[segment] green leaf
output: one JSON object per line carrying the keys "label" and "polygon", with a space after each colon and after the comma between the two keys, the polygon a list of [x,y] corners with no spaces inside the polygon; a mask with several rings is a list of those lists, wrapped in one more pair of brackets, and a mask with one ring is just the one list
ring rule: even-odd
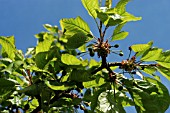
{"label": "green leaf", "polygon": [[83,45],[83,44],[87,43],[87,39],[88,41],[87,36],[80,32],[80,33],[75,34],[69,38],[68,39],[67,43],[66,44],[67,48],[70,49],[76,49]]}
{"label": "green leaf", "polygon": [[129,92],[135,103],[135,107],[138,113],[139,112],[148,112],[157,113],[159,112],[164,113],[169,106],[170,102],[169,93],[166,87],[158,81],[154,79],[145,77],[145,80],[136,80],[133,82],[133,86],[127,88]]}
{"label": "green leaf", "polygon": [[91,108],[93,113],[94,111],[97,106],[98,102],[98,98],[100,94],[104,91],[106,90],[103,88],[98,89],[100,90],[95,91],[92,97],[90,98],[91,102]]}
{"label": "green leaf", "polygon": [[132,45],[131,47],[134,52],[140,52],[148,50],[151,46],[148,44],[134,44],[136,45]]}
{"label": "green leaf", "polygon": [[105,7],[110,8],[112,7],[112,0],[106,0],[105,3]]}
{"label": "green leaf", "polygon": [[151,49],[150,49],[142,55],[141,60],[144,61],[154,61],[158,59],[159,59],[160,55],[161,57],[162,49],[157,48],[153,48]]}
{"label": "green leaf", "polygon": [[[160,82],[154,79],[148,77],[145,79],[151,83],[155,84],[158,89],[158,93],[159,91],[158,95],[154,95],[153,93],[153,97],[155,101],[156,100],[158,101],[156,103],[154,100],[154,104],[156,104],[157,107],[156,107],[158,110],[158,112],[162,112],[162,113],[166,111],[169,107],[170,103],[170,97],[168,89]],[[148,102],[148,106],[146,105],[148,107],[149,107],[149,103]],[[154,98],[156,97],[156,99]]]}
{"label": "green leaf", "polygon": [[118,40],[122,40],[125,39],[128,35],[130,33],[123,31],[118,33],[114,35],[113,34],[112,41]]}
{"label": "green leaf", "polygon": [[97,67],[101,64],[100,63],[93,59],[90,59],[89,66],[89,68],[96,67]]}
{"label": "green leaf", "polygon": [[47,52],[50,48],[53,41],[54,41],[53,37],[54,36],[47,33],[46,33],[44,34],[43,35],[43,41],[40,41],[36,47],[36,54],[38,54],[40,52]]}
{"label": "green leaf", "polygon": [[109,90],[105,92],[103,92],[101,93],[98,98],[99,102],[99,109],[97,106],[97,110],[98,109],[104,113],[109,113],[107,112],[111,113],[109,112],[118,113],[116,112],[121,113],[126,113],[124,109],[123,108],[122,103],[121,105],[120,99],[117,103],[115,99],[116,98],[114,94],[114,91],[113,90]]}
{"label": "green leaf", "polygon": [[61,56],[61,60],[64,64],[69,65],[80,65],[81,63],[81,61],[74,56],[69,54],[62,54]]}
{"label": "green leaf", "polygon": [[15,56],[15,53],[16,49],[13,41],[14,41],[13,35],[12,37],[9,37],[9,39],[6,37],[0,36],[0,43],[2,46],[4,52],[6,52],[6,53],[10,59],[14,60]]}
{"label": "green leaf", "polygon": [[84,44],[77,49],[81,52],[86,52],[86,44]]}
{"label": "green leaf", "polygon": [[87,70],[81,70],[73,69],[73,70],[70,76],[69,75],[69,79],[74,81],[81,82],[85,82],[89,81],[94,80],[92,77],[91,73]]}
{"label": "green leaf", "polygon": [[37,99],[35,98],[30,102],[29,103],[30,109],[36,109],[39,105],[39,103]]}
{"label": "green leaf", "polygon": [[15,83],[11,81],[7,80],[3,78],[0,78],[0,104],[7,99],[9,98],[7,97],[11,97],[10,96],[13,92],[14,91]]}
{"label": "green leaf", "polygon": [[154,67],[148,66],[149,67],[145,67],[144,70],[141,70],[148,74],[152,75],[158,70]]}
{"label": "green leaf", "polygon": [[117,14],[112,14],[114,15],[109,15],[108,20],[103,23],[107,26],[114,26],[119,24],[122,23],[122,18],[121,20],[122,17],[121,16]]}
{"label": "green leaf", "polygon": [[6,72],[10,74],[12,74],[13,70],[13,68],[14,64],[12,63],[8,65],[5,69],[1,70],[1,72]]}
{"label": "green leaf", "polygon": [[25,87],[25,88],[18,91],[19,93],[23,93],[29,96],[35,96],[40,94],[41,92],[41,88],[42,90],[43,86],[40,82],[39,84],[33,84],[27,87]]}
{"label": "green leaf", "polygon": [[58,27],[56,26],[52,26],[48,24],[44,24],[44,26],[43,24],[44,28],[48,30],[49,32],[54,33],[58,33]]}
{"label": "green leaf", "polygon": [[121,15],[122,17],[123,22],[136,21],[141,20],[143,18],[141,17],[136,17],[133,15],[127,12],[126,12]]}
{"label": "green leaf", "polygon": [[66,33],[71,35],[74,34],[81,32],[85,34],[91,34],[90,31],[90,29],[88,25],[81,17],[76,17],[78,18],[73,19],[75,18],[65,19],[60,20],[60,23],[63,31],[66,30]]}
{"label": "green leaf", "polygon": [[44,69],[45,65],[48,63],[47,58],[47,52],[38,52],[40,53],[36,54],[35,58],[35,62],[38,68],[40,69]]}
{"label": "green leaf", "polygon": [[126,23],[125,21],[124,23],[118,24],[114,30],[113,36],[114,35],[115,35],[121,32],[121,30]]}
{"label": "green leaf", "polygon": [[95,19],[97,17],[96,10],[99,9],[99,5],[98,0],[82,0],[82,3],[84,7],[85,7],[89,14],[91,16]]}
{"label": "green leaf", "polygon": [[102,85],[106,82],[105,81],[104,79],[100,77],[99,79],[91,80],[93,81],[83,82],[83,86],[86,88],[97,87]]}
{"label": "green leaf", "polygon": [[121,14],[126,12],[126,4],[131,0],[120,0],[117,4],[115,8],[116,8],[118,14]]}
{"label": "green leaf", "polygon": [[109,14],[110,12],[109,13],[107,12],[97,11],[97,16],[100,20],[101,22],[102,20],[102,24],[103,22],[105,26],[114,26],[120,24],[122,21],[122,17],[119,15],[115,13]]}
{"label": "green leaf", "polygon": [[169,81],[170,79],[170,69],[168,68],[160,67],[159,65],[158,70],[164,77],[166,77]]}
{"label": "green leaf", "polygon": [[168,50],[166,51],[161,54],[159,60],[158,58],[156,62],[162,66],[166,68],[170,68],[170,50]]}
{"label": "green leaf", "polygon": [[108,14],[101,11],[102,12],[96,11],[97,12],[97,16],[100,20],[101,22],[102,20],[102,24],[103,22],[105,26],[108,24],[109,16]]}
{"label": "green leaf", "polygon": [[54,85],[49,82],[51,81],[46,81],[45,84],[50,88],[54,90],[66,90],[77,87],[75,86],[67,86],[63,84],[64,85],[61,85],[57,84],[59,85]]}

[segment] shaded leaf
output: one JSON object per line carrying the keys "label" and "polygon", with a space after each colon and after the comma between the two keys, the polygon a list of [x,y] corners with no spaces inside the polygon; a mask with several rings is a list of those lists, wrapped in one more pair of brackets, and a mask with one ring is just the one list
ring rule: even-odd
{"label": "shaded leaf", "polygon": [[15,83],[11,81],[7,80],[3,78],[0,78],[0,103],[1,103],[7,99],[8,99],[9,96],[13,93],[15,85]]}
{"label": "shaded leaf", "polygon": [[134,81],[132,86],[127,88],[130,93],[130,94],[133,99],[135,103],[135,107],[138,113],[139,112],[149,112],[156,113],[160,112],[162,113],[166,111],[166,110],[169,106],[170,102],[169,93],[167,89],[163,84],[156,80],[151,78],[146,78],[145,76],[145,80],[136,80]]}
{"label": "shaded leaf", "polygon": [[87,39],[88,41],[87,37],[88,36],[86,36],[82,33],[81,32],[76,34],[75,34],[69,38],[68,39],[68,40],[66,44],[67,48],[70,49],[76,49],[83,45],[83,44],[87,43]]}
{"label": "shaded leaf", "polygon": [[69,77],[69,80],[71,80],[79,82],[85,82],[89,81],[94,80],[92,77],[91,73],[87,70],[80,70],[74,69]]}
{"label": "shaded leaf", "polygon": [[44,85],[40,83],[38,84],[33,84],[27,87],[25,87],[25,88],[18,91],[19,93],[23,93],[29,96],[35,96],[40,94],[41,93],[41,89],[42,89]]}
{"label": "shaded leaf", "polygon": [[35,62],[38,68],[40,69],[44,69],[45,65],[48,63],[47,58],[47,52],[42,52],[38,53],[35,57]]}

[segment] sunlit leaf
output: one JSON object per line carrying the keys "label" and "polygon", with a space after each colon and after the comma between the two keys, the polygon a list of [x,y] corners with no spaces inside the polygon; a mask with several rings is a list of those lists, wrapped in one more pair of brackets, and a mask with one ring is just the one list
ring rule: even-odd
{"label": "sunlit leaf", "polygon": [[13,42],[13,38],[9,39],[7,39],[7,37],[0,36],[0,44],[2,45],[3,49],[3,51],[7,53],[8,57],[13,60],[14,60],[15,56],[15,52],[16,50],[15,46]]}
{"label": "sunlit leaf", "polygon": [[114,30],[113,36],[114,35],[115,35],[121,32],[121,30],[126,23],[125,21],[124,23],[118,24]]}
{"label": "sunlit leaf", "polygon": [[98,102],[98,98],[101,93],[105,91],[105,89],[103,88],[100,89],[94,92],[94,95],[90,98],[91,102],[91,107],[93,113],[94,111],[97,106]]}
{"label": "sunlit leaf", "polygon": [[39,105],[39,103],[37,99],[35,98],[29,103],[30,109],[34,109],[38,107]]}
{"label": "sunlit leaf", "polygon": [[111,8],[112,6],[112,0],[106,0],[105,5],[107,8]]}
{"label": "sunlit leaf", "polygon": [[81,63],[81,61],[79,59],[72,55],[68,54],[62,54],[61,59],[61,60],[64,64],[71,65],[80,65]]}
{"label": "sunlit leaf", "polygon": [[54,41],[53,38],[53,36],[47,33],[43,35],[43,41],[39,42],[37,46],[36,47],[36,54],[38,54],[40,52],[45,52],[49,50],[53,41]]}
{"label": "sunlit leaf", "polygon": [[162,49],[157,48],[153,48],[147,51],[147,52],[143,54],[141,60],[144,61],[154,61],[158,59],[159,59],[160,55],[161,57]]}
{"label": "sunlit leaf", "polygon": [[150,66],[146,67],[145,66],[144,70],[141,70],[148,74],[152,75],[158,70],[154,67]]}
{"label": "sunlit leaf", "polygon": [[128,35],[130,33],[123,31],[119,33],[118,33],[114,35],[113,34],[112,41],[118,40],[122,40],[125,39]]}
{"label": "sunlit leaf", "polygon": [[97,17],[96,10],[100,8],[99,7],[98,0],[82,0],[82,3],[84,7],[85,7],[91,17],[92,16],[94,18],[96,18]]}
{"label": "sunlit leaf", "polygon": [[89,68],[94,67],[92,66],[97,67],[101,64],[100,63],[93,59],[90,59],[89,66]]}
{"label": "sunlit leaf", "polygon": [[86,34],[90,34],[90,29],[88,25],[81,17],[76,17],[78,18],[73,19],[75,18],[65,19],[60,20],[60,22],[63,32],[64,30],[65,29],[67,34],[74,34],[82,32],[82,33]]}
{"label": "sunlit leaf", "polygon": [[67,86],[63,84],[64,85],[54,85],[49,83],[51,82],[47,81],[44,83],[50,88],[54,90],[67,90],[73,88],[77,87],[75,86]]}
{"label": "sunlit leaf", "polygon": [[164,52],[160,55],[159,59],[156,60],[158,64],[159,64],[164,67],[169,68],[170,68],[170,50],[168,50]]}
{"label": "sunlit leaf", "polygon": [[158,71],[165,77],[169,80],[170,80],[170,69],[169,68],[159,67],[158,66]]}
{"label": "sunlit leaf", "polygon": [[[118,96],[121,96],[123,94],[118,93],[120,92],[115,92],[115,94],[114,94],[114,90],[107,90],[106,92],[102,92],[99,96],[98,98],[99,102],[99,106],[96,108],[105,113],[107,112],[111,112],[116,113],[116,112],[125,113],[125,111],[122,105],[122,101],[125,100],[125,98],[126,98],[128,98],[124,96],[125,97],[123,100],[123,97],[123,96],[122,96],[122,98],[121,97]],[[117,98],[121,98],[121,99],[117,102],[116,103],[116,98]],[[128,104],[128,101],[127,102]]]}
{"label": "sunlit leaf", "polygon": [[86,52],[86,44],[84,44],[77,49],[81,52]]}
{"label": "sunlit leaf", "polygon": [[120,0],[116,5],[115,9],[116,8],[117,9],[117,13],[120,14],[127,12],[126,11],[126,4],[131,0]]}
{"label": "sunlit leaf", "polygon": [[131,47],[134,52],[140,52],[148,50],[150,47],[150,45],[148,44],[134,44],[136,45],[132,45]]}
{"label": "sunlit leaf", "polygon": [[133,21],[137,21],[143,19],[140,17],[136,17],[133,15],[127,12],[124,13],[120,16],[122,16],[122,20],[125,22]]}
{"label": "sunlit leaf", "polygon": [[105,83],[105,80],[102,78],[97,79],[99,80],[96,79],[91,81],[85,82],[83,82],[83,86],[86,88],[96,87],[100,86]]}
{"label": "sunlit leaf", "polygon": [[44,26],[43,24],[44,28],[48,30],[49,32],[54,33],[58,33],[58,27],[56,26],[52,26],[48,24],[44,24]]}

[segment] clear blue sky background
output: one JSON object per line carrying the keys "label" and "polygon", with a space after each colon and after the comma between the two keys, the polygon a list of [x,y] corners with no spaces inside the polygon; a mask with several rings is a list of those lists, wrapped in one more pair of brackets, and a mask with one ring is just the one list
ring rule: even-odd
{"label": "clear blue sky background", "polygon": [[[34,38],[34,35],[40,32],[45,30],[42,25],[47,23],[53,25],[59,26],[59,20],[63,18],[70,18],[80,16],[87,22],[88,22],[90,26],[93,33],[97,36],[96,27],[94,22],[91,17],[87,13],[83,6],[82,8],[81,0],[0,0],[0,36],[7,36],[14,35],[16,39],[16,45],[17,49],[21,49],[25,52],[28,47],[36,46],[36,38]],[[127,6],[127,11],[137,16],[142,16],[143,19],[141,21],[128,23],[123,29],[130,33],[128,37],[123,41],[117,41],[117,43],[121,43],[121,48],[125,50],[132,44],[141,43],[146,43],[149,41],[153,40],[155,46],[162,48],[165,50],[170,49],[169,32],[170,34],[170,0],[132,0]],[[162,77],[164,84],[170,89],[170,82]],[[131,108],[127,113],[135,113]],[[118,1],[119,0],[113,0],[113,4]],[[170,113],[170,108],[169,110],[165,113]],[[111,34],[111,29],[110,32]]]}

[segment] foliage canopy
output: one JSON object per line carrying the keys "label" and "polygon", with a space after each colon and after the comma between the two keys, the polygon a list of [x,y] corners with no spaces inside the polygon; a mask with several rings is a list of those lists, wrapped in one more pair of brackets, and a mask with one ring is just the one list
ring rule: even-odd
{"label": "foliage canopy", "polygon": [[[107,58],[109,54],[123,56],[123,52],[117,49],[119,45],[115,44],[116,40],[123,40],[128,36],[129,32],[121,30],[128,22],[141,20],[141,17],[136,17],[126,11],[126,4],[131,0],[120,0],[115,7],[112,7],[112,0],[105,0],[105,4],[103,7],[101,0],[82,0],[82,3],[88,13],[95,21],[100,37],[96,38],[91,31],[89,25],[81,17],[71,18],[65,18],[60,20],[61,30],[56,26],[45,24],[44,27],[47,31],[35,35],[38,42],[36,46],[32,48],[28,48],[28,50],[25,54],[20,50],[16,49],[14,36],[5,37],[0,35],[1,52],[0,65],[0,111],[7,112],[17,112],[21,111],[34,113],[37,112],[75,112],[78,110],[82,110],[86,113],[125,113],[124,107],[134,106],[138,113],[164,113],[169,108],[170,102],[170,97],[168,89],[162,83],[160,79],[157,75],[158,71],[163,76],[170,80],[170,50],[164,51],[160,48],[154,47],[152,41],[145,44],[136,44],[129,47],[129,53],[128,58],[119,62],[115,61],[108,62]],[[104,37],[108,28],[114,28],[112,35],[108,38]],[[95,59],[102,59],[99,62]],[[125,76],[130,74],[130,77]]]}

